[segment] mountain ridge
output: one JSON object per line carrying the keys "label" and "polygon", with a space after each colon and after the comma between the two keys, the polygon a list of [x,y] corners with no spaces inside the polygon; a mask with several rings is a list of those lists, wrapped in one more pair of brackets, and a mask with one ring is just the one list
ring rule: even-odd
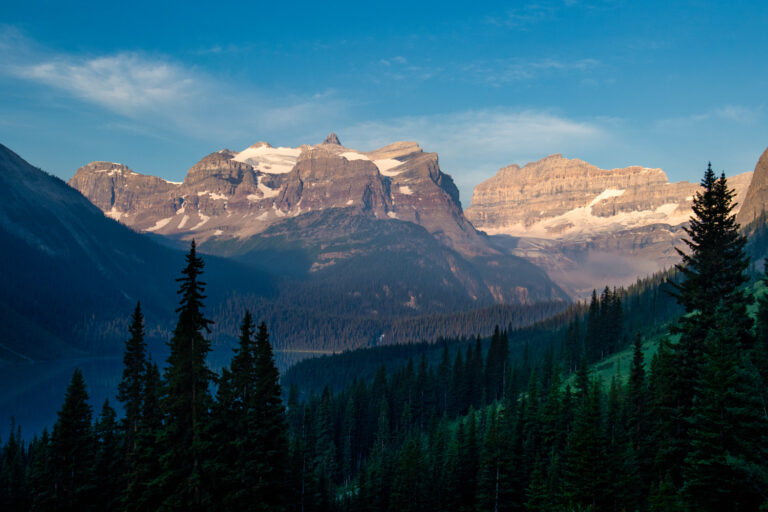
{"label": "mountain ridge", "polygon": [[[333,133],[321,144],[287,148],[259,142],[239,152],[221,150],[208,154],[190,168],[181,185],[126,170],[114,174],[102,164],[89,164],[78,169],[70,182],[103,211],[134,229],[179,240],[197,239],[202,251],[250,262],[269,260],[279,272],[326,280],[336,266],[350,265],[349,259],[378,261],[381,268],[387,267],[381,259],[396,256],[413,265],[441,269],[434,278],[443,283],[443,293],[426,282],[407,291],[394,272],[383,286],[401,290],[409,300],[438,307],[451,303],[444,292],[459,293],[469,307],[484,307],[496,303],[528,303],[532,301],[565,299],[565,295],[535,266],[496,247],[465,218],[453,179],[441,171],[437,154],[425,152],[414,142],[400,141],[367,152],[344,147]],[[374,237],[378,229],[382,234],[398,232],[407,242],[403,243],[390,236]],[[413,260],[401,251],[408,245],[420,256]],[[285,270],[285,261],[295,260],[296,267]],[[359,241],[369,240],[369,247]]]}

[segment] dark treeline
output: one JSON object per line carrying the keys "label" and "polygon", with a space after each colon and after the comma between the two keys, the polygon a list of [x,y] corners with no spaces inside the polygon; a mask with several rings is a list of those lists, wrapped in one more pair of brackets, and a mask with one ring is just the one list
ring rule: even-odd
{"label": "dark treeline", "polygon": [[[218,337],[235,337],[243,310],[247,309],[270,325],[273,337],[279,340],[291,340],[289,347],[318,350],[338,350],[407,343],[417,340],[433,340],[443,337],[454,337],[482,335],[490,336],[496,324],[512,329],[534,324],[559,313],[569,306],[564,301],[542,302],[531,304],[501,304],[484,308],[446,313],[412,313],[393,316],[361,314],[351,311],[347,314],[337,313],[329,314],[328,311],[337,311],[324,303],[322,312],[315,305],[305,308],[298,308],[294,305],[272,304],[257,296],[235,296],[214,310],[212,317],[217,323]],[[278,343],[275,348],[287,348]]]}
{"label": "dark treeline", "polygon": [[[517,344],[506,330],[497,328],[490,339],[437,344],[438,359],[422,352],[392,372],[381,366],[370,380],[357,379],[335,392],[327,387],[301,401],[298,386],[291,386],[285,409],[265,324],[255,328],[249,313],[241,322],[240,339],[231,364],[215,377],[205,365],[208,320],[202,315],[202,262],[191,249],[181,280],[179,320],[170,342],[171,353],[163,374],[146,358],[140,308],[133,315],[118,399],[123,403],[125,417],[118,420],[108,403],[94,420],[81,374],[75,372],[54,428],[26,445],[16,432],[5,442],[0,463],[0,506],[5,510],[180,510],[361,511],[515,511],[628,510],[679,511],[765,510],[768,505],[768,416],[768,296],[759,297],[756,319],[748,314],[746,241],[730,213],[732,196],[725,181],[708,170],[694,199],[694,214],[674,291],[683,311],[674,325],[675,340],[665,337],[650,362],[643,358],[641,335],[632,337],[634,355],[628,380],[599,381],[588,364],[626,344],[628,319],[633,317],[631,294],[608,288],[594,295],[582,317],[580,312],[553,322],[550,332],[527,330]],[[549,340],[534,350],[532,339]],[[649,304],[650,286],[639,303]]]}

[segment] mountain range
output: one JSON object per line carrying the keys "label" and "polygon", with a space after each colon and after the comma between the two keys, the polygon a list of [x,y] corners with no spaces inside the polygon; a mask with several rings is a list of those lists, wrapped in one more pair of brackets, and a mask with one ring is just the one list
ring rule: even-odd
{"label": "mountain range", "polygon": [[[332,350],[456,334],[469,335],[480,317],[484,324],[524,325],[565,307],[572,298],[584,296],[594,288],[626,283],[673,264],[697,183],[670,183],[662,170],[639,167],[603,170],[580,160],[553,155],[524,166],[509,166],[476,187],[470,208],[463,212],[454,180],[440,169],[438,157],[413,142],[397,142],[369,152],[344,147],[334,133],[319,144],[277,148],[261,141],[239,152],[222,149],[201,158],[179,183],[139,173],[120,163],[95,161],[78,169],[68,185],[30,165],[6,147],[0,145],[0,227],[4,241],[0,257],[7,268],[26,262],[19,271],[2,275],[5,340],[0,345],[0,359],[32,359],[108,352],[120,344],[131,305],[140,298],[145,305],[151,333],[162,340],[173,323],[174,281],[190,239],[195,239],[206,256],[211,289],[208,314],[216,323],[214,341],[226,344],[235,336],[242,311],[248,308],[271,325],[279,349]],[[755,171],[728,178],[742,207],[738,218],[752,220],[763,211],[768,180],[768,157],[764,153]]]}
{"label": "mountain range", "polygon": [[343,147],[336,135],[332,133],[321,145],[277,149],[261,141],[238,153],[225,149],[207,155],[189,170],[182,184],[137,173],[123,165],[97,161],[78,169],[69,183],[111,217],[135,229],[175,240],[197,239],[202,251],[257,265],[277,274],[303,278],[298,288],[326,283],[334,296],[323,298],[325,304],[345,301],[345,313],[391,315],[485,307],[500,303],[521,303],[568,299],[565,293],[550,281],[545,272],[525,260],[496,248],[487,235],[476,230],[463,214],[454,180],[440,170],[437,154],[424,152],[415,142],[398,142],[367,153]]}

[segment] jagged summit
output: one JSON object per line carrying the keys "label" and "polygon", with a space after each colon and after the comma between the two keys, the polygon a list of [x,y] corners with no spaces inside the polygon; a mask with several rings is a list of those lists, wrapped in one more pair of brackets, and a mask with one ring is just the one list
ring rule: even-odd
{"label": "jagged summit", "polygon": [[249,148],[253,148],[255,149],[263,147],[268,148],[273,148],[273,147],[270,143],[262,141],[259,141],[249,147]]}
{"label": "jagged summit", "polygon": [[342,145],[336,133],[332,132],[327,136],[323,142],[323,144],[330,144],[337,145],[341,146]]}

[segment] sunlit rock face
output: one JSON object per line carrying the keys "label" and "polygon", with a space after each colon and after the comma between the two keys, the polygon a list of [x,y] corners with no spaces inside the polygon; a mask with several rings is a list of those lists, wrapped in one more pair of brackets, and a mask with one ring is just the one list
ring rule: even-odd
{"label": "sunlit rock face", "polygon": [[416,223],[444,239],[452,247],[468,254],[487,253],[476,232],[463,214],[452,178],[440,171],[436,153],[426,153],[414,142],[398,142],[368,153],[343,147],[335,134],[331,134],[321,145],[277,148],[261,141],[238,153],[224,149],[206,156],[190,169],[182,183],[172,183],[157,177],[140,174],[121,164],[106,162],[94,162],[80,168],[69,182],[109,216],[137,230],[204,240],[211,238],[243,238],[259,233],[285,218],[332,208],[346,208],[380,219],[395,219]]}
{"label": "sunlit rock face", "polygon": [[737,221],[743,226],[747,225],[768,209],[768,149],[766,149],[757,162],[751,182],[743,200],[743,204],[737,216]]}
{"label": "sunlit rock face", "polygon": [[[553,155],[521,167],[514,165],[503,168],[493,177],[478,185],[474,190],[471,206],[465,213],[476,227],[488,233],[556,239],[618,231],[655,224],[675,226],[685,223],[690,215],[693,196],[699,188],[698,183],[682,182],[670,183],[662,170],[636,166],[606,170],[577,159],[568,159],[558,155]],[[744,195],[752,173],[743,173],[729,179],[730,185],[736,189],[738,198]]]}

